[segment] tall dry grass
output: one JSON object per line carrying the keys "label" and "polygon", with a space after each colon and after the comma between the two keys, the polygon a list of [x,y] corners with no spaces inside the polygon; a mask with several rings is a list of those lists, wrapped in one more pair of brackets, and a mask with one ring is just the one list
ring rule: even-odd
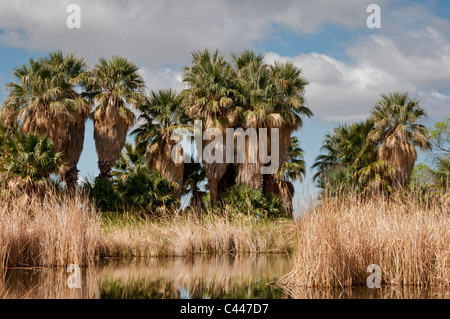
{"label": "tall dry grass", "polygon": [[230,219],[227,215],[186,216],[170,217],[160,219],[140,217],[136,215],[127,215],[112,214],[103,217],[89,204],[88,200],[78,196],[63,196],[50,192],[43,199],[36,196],[4,194],[0,196],[0,276],[5,267],[66,266],[70,264],[87,265],[98,258],[107,257],[139,256],[143,257],[170,256],[191,256],[195,254],[233,254],[271,252],[292,252],[294,235],[290,232],[293,222],[285,220],[274,221],[258,220],[248,216]]}
{"label": "tall dry grass", "polygon": [[104,219],[101,236],[103,251],[101,255],[111,257],[148,256],[152,257],[163,256],[187,257],[197,254],[230,254],[235,255],[249,253],[287,253],[293,251],[295,239],[293,231],[293,222],[288,220],[257,220],[249,215],[231,219],[223,214],[211,215],[197,216],[187,215],[160,219],[142,218],[130,215]]}
{"label": "tall dry grass", "polygon": [[94,260],[95,253],[97,248],[100,225],[100,218],[90,208],[89,204],[81,198],[76,196],[70,199],[50,193],[43,198],[29,196],[25,194],[17,195],[8,194],[0,196],[0,269],[7,267],[52,266],[65,266],[71,264],[86,265]]}
{"label": "tall dry grass", "polygon": [[294,291],[301,287],[343,287],[365,285],[370,274],[366,272],[368,265],[375,264],[380,265],[382,285],[396,285],[435,286],[448,287],[450,282],[450,213],[448,204],[444,201],[435,201],[426,205],[418,205],[414,197],[410,196],[407,200],[389,200],[377,198],[363,200],[350,195],[343,198],[326,198],[319,204],[311,209],[304,219],[298,223],[298,246],[295,256],[295,268],[279,282],[288,290]]}

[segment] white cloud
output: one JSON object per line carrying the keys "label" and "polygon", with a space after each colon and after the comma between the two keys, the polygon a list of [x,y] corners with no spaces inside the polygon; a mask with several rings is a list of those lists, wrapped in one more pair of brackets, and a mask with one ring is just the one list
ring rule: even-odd
{"label": "white cloud", "polygon": [[155,70],[150,70],[144,66],[140,70],[142,76],[149,90],[157,91],[161,89],[166,89],[171,88],[179,93],[182,89],[182,73],[180,70],[176,70],[168,68],[157,69]]}
{"label": "white cloud", "polygon": [[[273,52],[267,54],[267,62],[290,60],[303,69],[305,78],[311,83],[306,90],[306,95],[309,106],[319,118],[329,121],[349,122],[366,118],[371,108],[377,101],[381,93],[396,91],[408,91],[411,98],[419,99],[422,105],[428,112],[430,119],[439,119],[450,115],[450,96],[446,95],[450,90],[450,37],[432,26],[426,26],[418,29],[413,29],[403,35],[399,41],[395,39],[399,36],[374,35],[364,38],[349,46],[346,52],[349,60],[345,62],[323,54],[311,53],[293,57],[283,57]],[[412,43],[416,43],[415,49],[411,50]],[[427,44],[420,48],[423,43]]]}
{"label": "white cloud", "polygon": [[[149,88],[153,90],[171,87],[180,91],[181,68],[189,64],[191,51],[204,48],[221,49],[223,53],[235,52],[245,48],[252,48],[256,42],[276,36],[280,29],[301,35],[318,33],[323,25],[331,24],[357,30],[366,29],[366,8],[371,0],[329,1],[286,0],[282,2],[269,0],[226,1],[212,0],[169,1],[155,0],[150,1],[138,0],[133,1],[103,0],[96,1],[78,0],[81,10],[81,29],[67,29],[66,24],[66,7],[71,1],[52,1],[0,0],[0,46],[16,47],[46,52],[57,49],[74,52],[87,57],[93,64],[100,56],[108,57],[114,54],[124,55],[141,64],[143,75]],[[361,37],[355,42],[347,43],[345,60],[325,54],[312,53],[289,57],[283,57],[276,53],[267,53],[267,61],[292,59],[297,65],[303,68],[306,79],[311,83],[306,89],[307,101],[317,117],[329,121],[349,121],[364,119],[381,93],[397,90],[410,92],[411,97],[420,99],[432,117],[448,116],[450,81],[450,22],[432,15],[425,4],[410,4],[398,8],[392,0],[377,1],[382,7],[382,28],[373,31],[371,36]]]}
{"label": "white cloud", "polygon": [[280,2],[269,0],[226,1],[212,0],[169,1],[156,0],[112,1],[100,0],[96,1],[78,0],[77,4],[81,6],[81,29],[67,29],[66,22],[68,15],[66,8],[72,1],[24,0],[0,0],[0,28],[3,32],[0,37],[0,45],[47,51],[57,49],[76,51],[80,54],[94,60],[101,56],[109,56],[113,54],[122,54],[146,64],[150,68],[167,63],[185,64],[189,62],[190,52],[204,47],[224,49],[229,52],[251,47],[254,42],[274,35],[275,26],[283,27],[295,33],[301,34],[317,32],[323,24],[335,24],[350,28],[364,27],[366,14],[365,9],[370,0],[354,0],[342,2],[321,0],[317,1],[291,0]]}

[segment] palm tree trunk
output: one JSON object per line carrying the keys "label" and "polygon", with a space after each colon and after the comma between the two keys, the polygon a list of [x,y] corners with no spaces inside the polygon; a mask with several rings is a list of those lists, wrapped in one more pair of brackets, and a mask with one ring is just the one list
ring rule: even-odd
{"label": "palm tree trunk", "polygon": [[98,162],[98,166],[100,171],[99,178],[105,178],[109,179],[111,176],[110,171],[120,157],[121,152],[125,144],[129,125],[125,119],[120,115],[117,107],[113,103],[111,100],[104,110],[97,110],[94,114],[94,136],[97,154],[99,159]]}
{"label": "palm tree trunk", "polygon": [[208,178],[208,188],[210,191],[210,200],[211,202],[215,202],[218,201],[218,180],[214,178]]}
{"label": "palm tree trunk", "polygon": [[268,194],[275,196],[277,192],[276,191],[276,185],[274,175],[270,174],[265,174],[263,175],[262,176],[262,183],[263,193]]}
{"label": "palm tree trunk", "polygon": [[228,164],[226,172],[218,182],[218,195],[219,195],[225,192],[230,188],[236,184],[236,169],[235,165],[231,164]]}
{"label": "palm tree trunk", "polygon": [[68,170],[66,172],[64,176],[64,177],[66,184],[67,189],[71,190],[75,190],[77,185],[78,179],[78,173],[79,171],[76,166],[74,167],[72,167]]}
{"label": "palm tree trunk", "polygon": [[379,158],[383,160],[388,165],[392,165],[395,169],[393,180],[393,189],[401,189],[406,186],[412,173],[417,156],[417,151],[413,145],[407,140],[406,136],[401,134],[392,135],[383,142],[378,151]]}

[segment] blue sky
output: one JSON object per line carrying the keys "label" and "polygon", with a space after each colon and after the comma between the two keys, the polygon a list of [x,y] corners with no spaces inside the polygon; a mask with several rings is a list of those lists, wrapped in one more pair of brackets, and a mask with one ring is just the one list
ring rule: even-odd
{"label": "blue sky", "polygon": [[[318,1],[288,0],[282,2],[265,0],[229,1],[212,0],[172,1],[112,1],[100,0],[93,3],[87,0],[71,1],[12,1],[0,0],[0,86],[4,86],[13,67],[26,63],[29,58],[44,55],[50,51],[59,49],[86,57],[92,66],[99,58],[118,54],[126,56],[140,64],[149,89],[172,88],[181,90],[181,68],[189,64],[191,52],[202,48],[219,49],[225,55],[245,49],[253,49],[265,54],[268,62],[290,60],[303,69],[305,77],[310,83],[306,90],[306,99],[315,116],[311,119],[306,119],[303,129],[298,132],[308,168],[312,164],[319,151],[323,136],[338,123],[364,120],[381,93],[393,91],[408,91],[412,98],[419,99],[430,117],[424,122],[429,125],[450,115],[450,5],[448,1],[409,1],[377,0]],[[84,148],[78,167],[83,177],[95,176],[97,172],[92,122],[88,121],[86,128]],[[81,29],[66,28],[66,5],[76,2],[81,7]],[[377,3],[381,9],[381,29],[369,29],[366,24],[367,5]],[[296,183],[296,203],[313,191],[313,184],[308,178],[303,184]],[[4,100],[5,94],[2,90],[0,100]],[[420,161],[426,160],[426,156],[420,155]]]}

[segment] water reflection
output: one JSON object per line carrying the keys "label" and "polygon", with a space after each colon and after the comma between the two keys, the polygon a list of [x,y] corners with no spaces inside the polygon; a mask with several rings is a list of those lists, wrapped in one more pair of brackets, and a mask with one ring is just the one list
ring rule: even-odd
{"label": "water reflection", "polygon": [[198,256],[192,259],[174,258],[165,258],[120,260],[114,259],[104,261],[95,267],[82,268],[82,281],[80,290],[67,288],[67,279],[70,274],[63,268],[32,268],[10,269],[0,277],[0,298],[35,298],[54,299],[63,298],[67,299],[104,298],[158,299],[193,298],[197,299],[206,298],[217,299],[240,298],[257,299],[288,298],[311,299],[345,299],[350,298],[379,299],[389,299],[450,298],[450,289],[414,287],[383,287],[379,289],[370,289],[366,287],[325,289],[311,289],[299,288],[288,292],[273,284],[292,269],[292,263],[288,257],[281,255],[258,255],[260,256],[217,257]]}
{"label": "water reflection", "polygon": [[176,258],[161,258],[121,260],[114,259],[105,261],[98,266],[82,269],[82,284],[81,289],[68,289],[66,282],[69,274],[62,268],[9,269],[6,273],[3,283],[0,287],[0,297],[7,298],[116,298],[148,299],[202,298],[223,299],[232,298],[269,299],[288,298],[289,294],[275,285],[271,284],[290,271],[292,266],[288,257],[280,255],[258,255],[260,256],[222,257],[216,257],[198,256],[192,259]]}
{"label": "water reflection", "polygon": [[279,279],[291,269],[290,260],[285,256],[269,256],[225,257],[212,257],[200,256],[190,260],[182,259],[164,259],[134,260],[128,263],[124,263],[120,261],[113,261],[102,267],[102,275],[99,281],[101,298],[167,298],[172,299],[176,298],[193,299],[209,298],[216,299],[241,298],[262,299],[285,298],[289,295],[274,285],[268,284]]}

